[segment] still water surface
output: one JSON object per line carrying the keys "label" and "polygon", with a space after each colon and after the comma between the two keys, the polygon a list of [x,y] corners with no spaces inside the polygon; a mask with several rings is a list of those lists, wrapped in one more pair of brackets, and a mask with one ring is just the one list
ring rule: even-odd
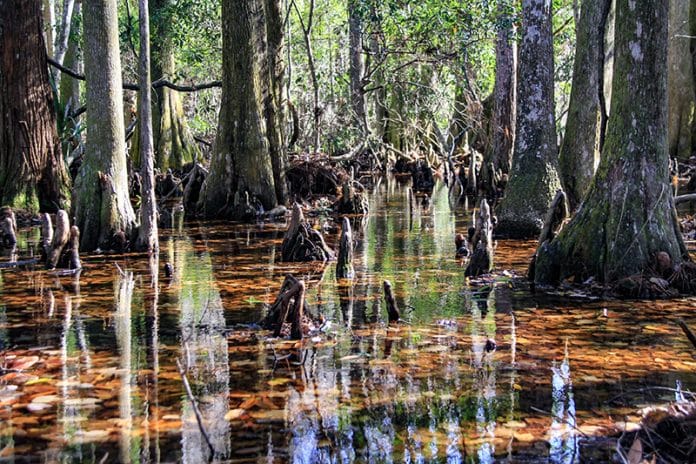
{"label": "still water surface", "polygon": [[[280,263],[278,250],[286,224],[180,223],[162,232],[160,257],[151,261],[142,255],[86,257],[80,278],[55,276],[39,270],[0,270],[0,462],[204,462],[208,461],[326,463],[371,462],[545,462],[564,463],[612,460],[616,438],[601,438],[614,431],[635,427],[641,408],[680,399],[696,386],[696,362],[674,321],[680,318],[696,327],[696,300],[617,302],[532,294],[502,270],[523,273],[535,245],[531,242],[498,241],[496,260],[497,278],[469,282],[454,255],[453,234],[465,231],[471,216],[462,206],[451,207],[445,186],[436,187],[431,204],[409,215],[407,186],[385,179],[371,189],[369,219],[354,222],[356,279],[336,282],[334,265]],[[308,281],[308,304],[331,322],[326,333],[300,344],[271,338],[256,327],[288,272]],[[381,282],[392,281],[406,324],[388,326],[382,298]],[[22,255],[37,247],[38,230],[22,231]],[[330,219],[317,217],[332,244],[337,241],[337,230]],[[185,391],[177,362],[186,370],[196,407]],[[173,264],[174,276],[165,278],[163,263]],[[493,352],[486,349],[488,340],[496,342]]]}

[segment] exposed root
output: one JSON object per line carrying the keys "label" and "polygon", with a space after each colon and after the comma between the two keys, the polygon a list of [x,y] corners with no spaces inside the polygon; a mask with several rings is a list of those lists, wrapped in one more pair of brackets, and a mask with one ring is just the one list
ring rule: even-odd
{"label": "exposed root", "polygon": [[282,244],[281,253],[282,260],[287,262],[310,261],[326,261],[334,259],[335,254],[333,250],[329,248],[320,232],[312,228],[310,224],[306,221],[299,205],[296,202],[293,206],[291,222],[286,233]]}

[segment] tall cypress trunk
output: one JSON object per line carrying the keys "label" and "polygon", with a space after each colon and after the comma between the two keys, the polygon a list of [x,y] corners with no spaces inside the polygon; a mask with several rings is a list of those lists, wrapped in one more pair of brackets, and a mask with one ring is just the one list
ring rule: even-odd
{"label": "tall cypress trunk", "polygon": [[46,47],[43,39],[41,5],[40,1],[10,0],[0,0],[0,93],[0,204],[31,211],[54,211],[68,206],[69,179],[64,165],[56,125],[54,106],[54,96],[49,82]]}
{"label": "tall cypress trunk", "polygon": [[141,193],[142,203],[140,213],[141,224],[136,243],[136,249],[149,252],[158,250],[157,208],[154,185],[154,155],[152,121],[152,100],[150,68],[150,38],[148,0],[139,0],[140,57],[139,72],[140,76],[139,107],[140,121],[139,119],[141,160]]}
{"label": "tall cypress trunk", "polygon": [[667,29],[668,0],[656,0],[652,2],[635,2],[631,0],[617,0],[614,74],[611,109],[600,165],[580,210],[557,238],[539,248],[536,263],[536,282],[553,283],[573,277],[579,282],[591,277],[606,283],[646,271],[654,266],[656,252],[667,252],[675,265],[685,259],[686,251],[678,226],[669,179],[667,133]]}
{"label": "tall cypress trunk", "polygon": [[[200,152],[185,120],[181,95],[175,90],[165,87],[161,87],[156,90],[156,98],[153,105],[153,137],[157,167],[164,171],[169,168],[180,169],[187,163],[192,161]],[[164,79],[173,80],[176,71],[175,50],[172,37],[174,20],[173,15],[173,0],[153,0],[150,5],[150,16],[154,18],[152,32],[152,55],[151,64],[153,80]],[[140,149],[134,144],[134,153]],[[140,160],[136,154],[134,161]]]}
{"label": "tall cypress trunk", "polygon": [[554,75],[551,0],[522,0],[522,25],[517,86],[516,130],[513,159],[510,180],[498,214],[499,223],[496,230],[498,234],[514,237],[531,237],[539,234],[548,208],[560,185],[557,169],[558,157],[554,111]]}
{"label": "tall cypress trunk", "polygon": [[581,14],[576,33],[577,40],[571,93],[565,133],[560,152],[560,171],[563,185],[571,210],[576,210],[589,186],[599,161],[600,145],[603,128],[602,104],[600,100],[603,90],[604,46],[604,33],[606,21],[610,8],[611,0],[584,1],[581,8]]}
{"label": "tall cypress trunk", "polygon": [[349,70],[351,101],[351,107],[353,114],[353,118],[355,125],[363,136],[367,135],[368,130],[364,91],[362,80],[364,69],[362,51],[362,26],[363,22],[358,0],[348,0],[349,48]]}
{"label": "tall cypress trunk", "polygon": [[225,217],[240,218],[254,215],[257,202],[268,210],[277,204],[277,198],[270,144],[268,134],[269,124],[265,117],[267,108],[264,101],[264,95],[269,96],[272,86],[268,69],[266,6],[263,0],[244,0],[236,2],[224,1],[222,7],[223,35],[223,79],[222,98],[217,136],[212,158],[210,173],[206,180],[200,203],[205,217]]}
{"label": "tall cypress trunk", "polygon": [[693,61],[690,44],[690,0],[670,0],[668,55],[667,61],[668,71],[668,129],[669,151],[670,156],[686,159],[692,155],[692,132],[691,128],[695,120],[694,115],[696,100]]}
{"label": "tall cypress trunk", "polygon": [[513,40],[514,26],[510,15],[513,3],[509,0],[498,0],[498,10],[504,23],[499,26],[496,41],[496,60],[493,109],[491,124],[492,135],[490,159],[494,168],[506,174],[510,172],[513,150],[513,144],[515,132],[515,104],[516,48]]}
{"label": "tall cypress trunk", "polygon": [[287,159],[285,147],[283,108],[286,99],[284,82],[285,66],[283,59],[284,48],[283,17],[280,0],[264,0],[266,25],[266,39],[267,69],[263,74],[268,74],[268,82],[264,82],[264,114],[267,126],[266,134],[268,138],[277,200],[280,203],[286,203],[288,195],[288,189],[285,174],[287,167]]}
{"label": "tall cypress trunk", "polygon": [[[79,107],[80,89],[80,81],[72,77],[66,75],[61,78],[59,86],[59,96],[62,108],[69,106],[71,111],[75,110]],[[75,41],[69,41],[63,64],[68,68],[73,70],[79,73],[83,73],[81,46]],[[80,31],[75,31],[81,22],[77,19],[81,17],[81,0],[75,0],[72,17],[71,35],[79,36]]]}
{"label": "tall cypress trunk", "polygon": [[89,0],[83,4],[84,32],[84,57],[85,65],[87,112],[87,136],[84,160],[76,179],[74,194],[74,215],[81,232],[81,250],[90,251],[98,248],[121,248],[131,239],[136,220],[129,197],[125,147],[125,138],[121,68],[118,35],[117,10],[116,0]]}

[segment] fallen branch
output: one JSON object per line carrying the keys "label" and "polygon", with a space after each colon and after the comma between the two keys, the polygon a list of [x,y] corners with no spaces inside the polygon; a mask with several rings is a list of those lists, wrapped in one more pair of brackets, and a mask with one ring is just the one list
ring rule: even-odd
{"label": "fallen branch", "polygon": [[28,266],[37,264],[41,261],[38,257],[25,260],[0,263],[0,269],[15,268],[13,267]]}
{"label": "fallen branch", "polygon": [[677,322],[680,327],[691,343],[694,347],[695,349],[696,347],[696,336],[690,329],[683,320],[678,320]]}
{"label": "fallen branch", "polygon": [[687,194],[674,197],[674,201],[675,205],[680,205],[678,204],[694,201],[696,201],[696,193],[692,194]]}

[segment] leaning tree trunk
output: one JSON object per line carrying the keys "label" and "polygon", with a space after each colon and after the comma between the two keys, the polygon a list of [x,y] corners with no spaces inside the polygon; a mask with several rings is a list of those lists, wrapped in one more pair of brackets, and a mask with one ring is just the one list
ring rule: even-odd
{"label": "leaning tree trunk", "polygon": [[498,216],[499,221],[496,232],[501,235],[516,237],[533,237],[540,232],[547,209],[560,185],[557,169],[558,160],[554,110],[554,81],[553,40],[551,22],[551,3],[547,0],[522,0],[522,11],[523,15],[517,86],[517,108],[515,144],[511,176]]}
{"label": "leaning tree trunk", "polygon": [[[159,87],[156,92],[156,99],[153,105],[153,136],[156,159],[156,166],[164,172],[169,168],[180,169],[187,163],[191,161],[200,153],[186,122],[180,94],[175,90],[165,87]],[[161,79],[167,79],[172,80],[176,70],[175,59],[175,47],[173,43],[174,5],[174,0],[153,0],[150,6],[151,17],[154,17],[152,35],[152,75],[154,80]],[[134,162],[139,159],[135,155]],[[137,146],[134,151],[139,151]]]}
{"label": "leaning tree trunk", "polygon": [[57,130],[54,109],[54,97],[49,81],[46,50],[43,36],[41,3],[37,1],[0,0],[0,91],[0,205],[7,205],[17,209],[25,209],[35,213],[40,210],[52,212],[68,206],[69,180],[63,161]]}
{"label": "leaning tree trunk", "polygon": [[154,176],[154,159],[152,109],[152,99],[150,65],[150,38],[148,0],[139,0],[140,58],[139,75],[140,73],[139,110],[140,118],[139,122],[140,134],[139,132],[141,156],[141,195],[142,201],[140,213],[141,224],[136,243],[136,249],[151,252],[158,250],[157,208],[155,195]]}
{"label": "leaning tree trunk", "polygon": [[272,209],[277,203],[273,167],[267,133],[267,122],[264,116],[264,88],[269,85],[269,73],[265,72],[267,60],[265,45],[266,39],[265,7],[261,0],[246,0],[237,2],[223,2],[222,8],[223,30],[223,78],[222,99],[217,136],[211,162],[210,174],[206,179],[200,205],[205,217],[228,217],[239,218],[254,214],[250,202],[258,202],[266,209]]}
{"label": "leaning tree trunk", "polygon": [[74,217],[79,228],[82,232],[81,247],[85,252],[98,248],[121,248],[130,240],[136,221],[129,197],[126,161],[122,82],[118,35],[118,21],[116,0],[90,0],[83,4],[84,32],[84,57],[85,65],[87,112],[87,136],[85,158],[76,179],[74,194]]}
{"label": "leaning tree trunk", "polygon": [[515,128],[515,90],[516,48],[513,40],[514,28],[512,20],[509,16],[512,7],[511,0],[498,0],[498,9],[505,21],[499,26],[496,42],[496,68],[495,75],[493,111],[491,123],[492,136],[491,151],[488,157],[493,164],[495,170],[506,174],[510,172],[512,159]]}
{"label": "leaning tree trunk", "polygon": [[653,2],[638,2],[619,0],[617,4],[616,31],[616,49],[611,109],[606,138],[598,171],[580,210],[558,236],[537,251],[535,280],[539,283],[553,283],[572,277],[581,282],[591,277],[601,282],[610,283],[622,278],[647,271],[654,266],[657,252],[667,252],[675,265],[686,259],[686,250],[679,231],[669,180],[669,162],[667,146],[667,26],[668,0],[657,0]]}
{"label": "leaning tree trunk", "polygon": [[603,129],[602,105],[600,98],[603,92],[604,46],[604,31],[612,0],[595,0],[582,2],[580,19],[576,31],[577,40],[571,92],[565,134],[560,151],[560,172],[563,185],[571,211],[577,208],[589,186],[599,161],[600,146]]}
{"label": "leaning tree trunk", "polygon": [[669,152],[670,156],[682,159],[688,159],[692,154],[692,133],[691,129],[694,122],[694,113],[696,101],[694,82],[693,58],[690,46],[693,39],[690,39],[690,0],[670,0],[668,53],[667,63],[668,69],[668,126]]}

